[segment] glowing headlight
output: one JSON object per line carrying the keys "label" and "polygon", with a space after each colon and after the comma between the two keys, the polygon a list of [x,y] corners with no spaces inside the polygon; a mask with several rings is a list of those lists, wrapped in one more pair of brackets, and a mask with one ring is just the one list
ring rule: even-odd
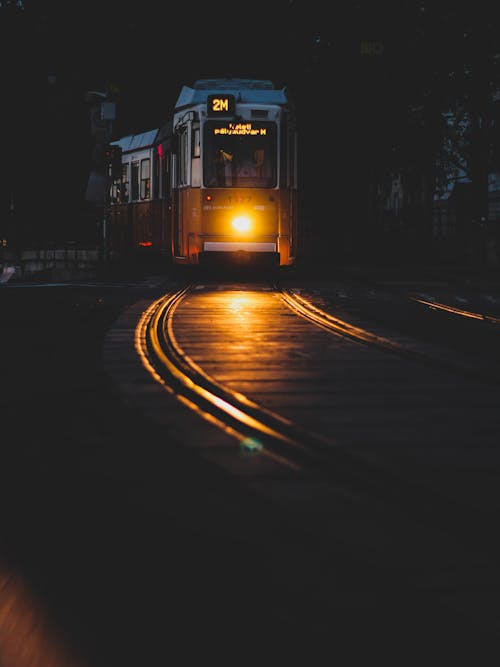
{"label": "glowing headlight", "polygon": [[245,232],[249,230],[251,225],[251,222],[249,218],[244,216],[240,216],[232,220],[232,225],[234,229],[240,232]]}

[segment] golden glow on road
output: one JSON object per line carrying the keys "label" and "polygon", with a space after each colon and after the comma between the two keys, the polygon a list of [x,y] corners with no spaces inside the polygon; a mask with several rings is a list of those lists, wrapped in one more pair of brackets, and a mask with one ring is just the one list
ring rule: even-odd
{"label": "golden glow on road", "polygon": [[251,304],[251,298],[247,295],[243,293],[230,293],[227,299],[227,307],[231,315],[237,315],[238,317],[242,317],[248,309]]}
{"label": "golden glow on road", "polygon": [[[172,314],[179,300],[189,289],[184,289],[175,294],[163,297],[154,303],[142,314],[135,331],[135,347],[143,365],[157,382],[184,404],[204,418],[214,424],[239,441],[242,452],[261,453],[284,464],[293,469],[300,469],[296,464],[265,448],[257,437],[250,438],[201,407],[197,399],[203,400],[224,412],[241,424],[261,433],[286,442],[291,442],[288,436],[278,431],[197,383],[178,365],[169,359],[163,350],[158,333],[161,328],[161,321],[165,308],[169,308],[166,326],[169,341],[177,348],[172,328]],[[193,395],[193,399],[174,389],[156,370],[150,360],[148,349],[148,339],[154,352],[154,356],[170,374],[174,378]],[[243,405],[258,407],[242,395],[234,392],[230,394]],[[212,382],[214,389],[218,386],[211,378],[202,372],[202,375]],[[276,418],[285,424],[289,421],[278,416]],[[186,355],[181,354],[185,361],[190,361]],[[261,408],[263,413],[270,411]],[[190,363],[191,370],[196,370]],[[238,303],[242,303],[241,297]]]}

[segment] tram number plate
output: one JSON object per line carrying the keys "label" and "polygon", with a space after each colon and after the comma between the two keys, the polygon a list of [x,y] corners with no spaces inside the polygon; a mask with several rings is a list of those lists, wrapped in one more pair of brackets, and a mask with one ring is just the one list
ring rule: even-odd
{"label": "tram number plate", "polygon": [[234,95],[226,94],[212,94],[207,96],[207,115],[212,116],[219,116],[234,115],[235,109],[235,100]]}

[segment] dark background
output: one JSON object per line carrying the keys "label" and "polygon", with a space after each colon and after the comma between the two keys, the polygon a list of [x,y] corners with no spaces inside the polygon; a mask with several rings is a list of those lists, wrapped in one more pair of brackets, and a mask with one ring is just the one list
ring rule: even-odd
{"label": "dark background", "polygon": [[[96,243],[96,234],[85,192],[93,151],[86,91],[116,88],[117,118],[112,131],[116,137],[160,127],[169,117],[182,85],[211,76],[265,78],[288,87],[296,102],[300,134],[300,217],[308,245],[334,247],[338,259],[370,260],[375,246],[379,252],[389,243],[396,247],[393,225],[390,238],[381,238],[380,202],[376,201],[383,183],[402,172],[416,183],[414,201],[404,222],[404,241],[423,257],[430,244],[432,190],[436,179],[453,170],[454,150],[460,150],[471,171],[474,188],[471,217],[481,219],[485,206],[487,170],[499,161],[496,96],[499,85],[499,24],[487,3],[458,7],[454,2],[341,1],[333,4],[311,0],[277,0],[243,5],[224,1],[190,6],[146,0],[128,2],[88,0],[84,2],[1,0],[0,11],[3,106],[0,211],[2,230],[12,244],[22,247],[58,242]],[[456,133],[448,138],[441,111],[463,109],[470,113],[472,129],[465,149]]]}

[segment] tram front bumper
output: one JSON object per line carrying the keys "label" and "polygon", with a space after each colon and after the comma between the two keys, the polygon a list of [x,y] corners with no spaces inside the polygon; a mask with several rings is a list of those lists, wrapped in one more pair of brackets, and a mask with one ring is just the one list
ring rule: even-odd
{"label": "tram front bumper", "polygon": [[276,253],[276,243],[270,242],[258,242],[236,241],[224,242],[226,241],[205,241],[203,244],[203,252],[236,252],[241,251],[255,253],[259,252],[264,253]]}
{"label": "tram front bumper", "polygon": [[199,258],[201,263],[216,262],[227,262],[239,264],[259,264],[264,263],[270,265],[279,265],[280,257],[277,251],[277,244],[273,242],[228,241],[205,241]]}

